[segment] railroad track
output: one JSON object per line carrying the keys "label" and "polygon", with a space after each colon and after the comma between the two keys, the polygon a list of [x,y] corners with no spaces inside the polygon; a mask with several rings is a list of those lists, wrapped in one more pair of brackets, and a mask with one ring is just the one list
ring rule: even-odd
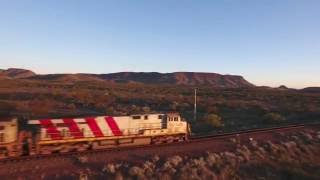
{"label": "railroad track", "polygon": [[301,129],[307,127],[314,127],[320,125],[318,122],[317,124],[300,124],[269,128],[253,129],[235,132],[218,134],[205,135],[197,136],[193,136],[189,138],[189,141],[173,143],[154,145],[133,146],[129,147],[114,148],[106,149],[93,150],[78,152],[80,151],[53,154],[43,155],[36,155],[16,157],[12,157],[0,159],[0,164],[12,163],[37,160],[48,159],[62,157],[72,157],[76,158],[82,156],[93,154],[109,152],[109,153],[123,151],[129,151],[149,148],[151,149],[156,147],[159,148],[166,146],[180,145],[193,143],[197,142],[206,141],[217,139],[225,139],[242,135],[248,135],[248,134],[252,135],[261,133],[265,133],[279,131],[298,129]]}
{"label": "railroad track", "polygon": [[252,129],[240,131],[234,132],[217,134],[201,135],[196,135],[189,138],[192,140],[204,139],[211,138],[215,138],[231,136],[245,134],[249,134],[249,133],[253,134],[257,133],[270,132],[277,130],[281,130],[292,129],[302,128],[308,126],[319,126],[320,124],[296,124],[294,125],[281,126],[277,127],[263,128]]}

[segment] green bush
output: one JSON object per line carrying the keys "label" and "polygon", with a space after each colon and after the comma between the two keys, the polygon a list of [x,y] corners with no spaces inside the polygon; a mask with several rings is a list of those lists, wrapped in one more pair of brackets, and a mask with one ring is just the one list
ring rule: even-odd
{"label": "green bush", "polygon": [[215,114],[210,114],[205,117],[205,122],[209,124],[213,127],[218,128],[223,127],[224,125],[222,121],[222,119],[219,115]]}

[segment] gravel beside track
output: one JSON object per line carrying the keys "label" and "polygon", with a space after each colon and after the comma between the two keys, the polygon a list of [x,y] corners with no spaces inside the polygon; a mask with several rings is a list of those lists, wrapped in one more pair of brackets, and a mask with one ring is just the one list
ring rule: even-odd
{"label": "gravel beside track", "polygon": [[185,155],[192,156],[196,156],[204,153],[207,151],[215,152],[228,151],[233,151],[237,148],[235,144],[231,142],[231,139],[237,140],[241,144],[248,144],[251,138],[257,141],[265,141],[269,140],[276,143],[280,134],[289,134],[293,132],[298,132],[303,130],[314,129],[319,130],[319,124],[316,125],[293,125],[284,127],[253,130],[225,134],[196,137],[192,137],[189,142],[184,142],[172,144],[152,145],[137,147],[129,147],[118,149],[99,150],[93,151],[68,153],[64,154],[59,154],[35,156],[6,159],[0,160],[0,175],[1,179],[16,179],[20,177],[27,179],[41,179],[41,176],[48,176],[52,175],[53,179],[56,174],[62,173],[67,174],[79,172],[87,166],[100,168],[109,162],[126,162],[139,163],[156,155],[163,157],[167,157],[178,154],[181,156]]}

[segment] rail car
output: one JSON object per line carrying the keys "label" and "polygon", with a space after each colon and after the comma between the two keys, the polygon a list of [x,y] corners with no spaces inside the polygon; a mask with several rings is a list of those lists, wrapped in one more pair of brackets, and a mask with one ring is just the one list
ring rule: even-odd
{"label": "rail car", "polygon": [[15,156],[16,148],[17,150],[18,132],[17,120],[16,118],[10,119],[6,118],[2,118],[0,122],[0,152],[2,152],[1,154],[8,156]]}
{"label": "rail car", "polygon": [[189,130],[189,124],[177,113],[160,113],[156,114],[141,114],[126,116],[104,116],[77,118],[45,119],[28,120],[28,126],[35,128],[37,132],[32,135],[31,132],[23,131],[19,131],[16,119],[8,121],[0,122],[0,153],[2,157],[11,156],[59,153],[75,151],[83,151],[91,149],[100,149],[151,144],[171,143],[188,140]]}

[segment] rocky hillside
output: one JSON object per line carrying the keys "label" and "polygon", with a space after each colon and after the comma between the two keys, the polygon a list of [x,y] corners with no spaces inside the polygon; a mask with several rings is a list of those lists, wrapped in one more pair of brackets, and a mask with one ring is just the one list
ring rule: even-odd
{"label": "rocky hillside", "polygon": [[106,81],[96,75],[92,74],[49,74],[47,75],[39,75],[33,76],[27,79],[39,80],[48,81],[69,82],[85,82],[92,81],[90,82],[101,81]]}
{"label": "rocky hillside", "polygon": [[230,75],[222,75],[214,73],[185,72],[166,73],[148,72],[121,72],[119,73],[115,73],[99,75],[104,79],[111,80],[117,82],[137,82],[147,84],[166,84],[189,85],[209,85],[215,87],[225,87],[229,88],[246,87],[250,87],[255,86],[250,83],[240,76]]}
{"label": "rocky hillside", "polygon": [[249,87],[253,87],[254,85],[245,80],[242,76],[230,75],[224,75],[213,73],[191,72],[179,72],[169,73],[147,72],[124,72],[105,74],[56,74],[38,75],[33,72],[29,70],[12,68],[5,70],[0,70],[0,77],[3,78],[17,79],[26,78],[35,80],[56,81],[64,82],[85,81],[105,81],[119,83],[129,83],[152,84],[162,84],[185,85],[204,85],[214,87],[234,88]]}
{"label": "rocky hillside", "polygon": [[10,68],[6,70],[0,70],[0,77],[11,78],[25,78],[32,77],[36,75],[35,73],[29,70],[14,68]]}

